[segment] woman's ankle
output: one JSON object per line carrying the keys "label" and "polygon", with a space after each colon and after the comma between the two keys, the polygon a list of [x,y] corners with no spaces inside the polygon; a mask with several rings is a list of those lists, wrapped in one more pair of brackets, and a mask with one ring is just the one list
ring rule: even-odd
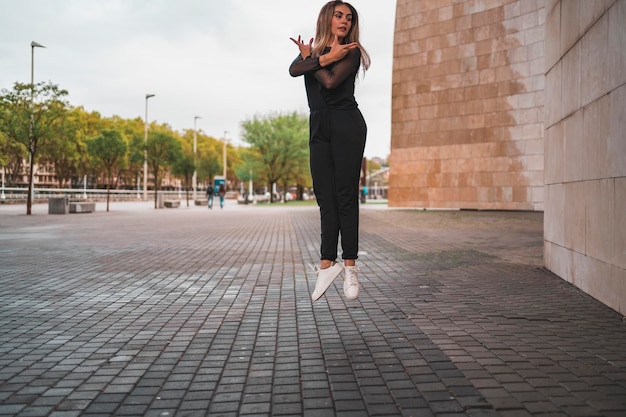
{"label": "woman's ankle", "polygon": [[334,262],[329,260],[323,259],[322,261],[321,259],[320,269],[324,269],[328,268],[332,266]]}
{"label": "woman's ankle", "polygon": [[352,259],[348,259],[344,260],[344,265],[347,266],[355,266],[356,262],[356,260]]}

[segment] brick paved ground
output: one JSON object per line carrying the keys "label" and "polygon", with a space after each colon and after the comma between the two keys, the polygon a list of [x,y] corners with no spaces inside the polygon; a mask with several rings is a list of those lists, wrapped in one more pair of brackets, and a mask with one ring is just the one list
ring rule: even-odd
{"label": "brick paved ground", "polygon": [[158,210],[142,204],[112,203],[112,211],[89,214],[47,215],[47,207],[35,206],[34,216],[25,216],[23,207],[0,206],[0,415],[23,416],[499,416],[626,416],[626,324],[619,315],[542,268],[542,215],[538,213],[396,211],[369,204],[362,210],[361,243],[362,293],[356,302],[343,299],[340,280],[316,303],[309,299],[315,276],[306,264],[318,260],[318,215],[315,207],[266,207],[229,205],[223,210],[198,207]]}

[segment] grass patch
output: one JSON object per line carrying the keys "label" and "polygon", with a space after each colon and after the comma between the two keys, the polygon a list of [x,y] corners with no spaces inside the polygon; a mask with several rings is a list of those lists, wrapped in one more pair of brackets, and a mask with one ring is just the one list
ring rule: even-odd
{"label": "grass patch", "polygon": [[257,205],[262,206],[281,206],[285,207],[294,206],[316,206],[317,204],[316,199],[311,199],[313,200],[293,200],[286,202],[288,203],[284,203],[281,201],[276,201],[272,203],[268,202],[258,202]]}

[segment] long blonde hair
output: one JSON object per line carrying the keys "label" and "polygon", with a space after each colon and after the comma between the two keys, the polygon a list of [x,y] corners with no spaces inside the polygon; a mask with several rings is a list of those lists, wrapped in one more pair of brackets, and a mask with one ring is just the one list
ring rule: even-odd
{"label": "long blonde hair", "polygon": [[339,5],[345,5],[350,8],[352,15],[352,23],[351,28],[347,35],[344,39],[344,43],[349,43],[356,42],[361,52],[361,63],[364,72],[369,68],[371,61],[369,55],[359,41],[359,21],[358,14],[355,8],[350,4],[341,0],[333,0],[326,3],[320,11],[317,22],[316,33],[312,53],[313,57],[321,56],[326,48],[330,46],[334,40],[331,28],[335,7]]}

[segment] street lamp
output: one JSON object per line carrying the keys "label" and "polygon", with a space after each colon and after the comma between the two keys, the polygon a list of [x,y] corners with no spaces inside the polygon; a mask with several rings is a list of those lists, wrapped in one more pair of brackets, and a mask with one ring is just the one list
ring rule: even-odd
{"label": "street lamp", "polygon": [[32,159],[32,152],[34,128],[34,116],[33,112],[34,98],[34,49],[37,47],[45,48],[45,46],[33,41],[31,43],[31,93],[30,112],[29,135],[29,165],[30,169],[29,176],[29,182],[30,192],[28,196],[27,209],[27,214],[31,214],[31,208],[34,197],[34,175],[33,171],[34,167],[34,162]]}
{"label": "street lamp", "polygon": [[223,144],[223,173],[225,184],[226,186],[227,165],[226,140],[226,136],[229,132],[228,131],[224,131]]}
{"label": "street lamp", "polygon": [[4,199],[3,200],[6,198],[5,195],[5,189],[4,191],[5,185],[5,171],[6,169],[3,165],[2,178],[2,190],[0,195],[0,199]]}
{"label": "street lamp", "polygon": [[193,196],[194,200],[196,199],[197,181],[197,170],[196,163],[197,141],[197,134],[196,123],[197,119],[201,119],[201,117],[199,116],[194,116],[194,131],[193,144],[194,166],[194,170],[192,182],[193,184]]}
{"label": "street lamp", "polygon": [[[144,155],[143,178],[143,199],[147,201],[147,173],[148,169],[147,164],[147,149],[144,149]],[[144,144],[147,145],[148,129],[148,99],[155,96],[155,94],[145,94],[145,123],[144,140]]]}

